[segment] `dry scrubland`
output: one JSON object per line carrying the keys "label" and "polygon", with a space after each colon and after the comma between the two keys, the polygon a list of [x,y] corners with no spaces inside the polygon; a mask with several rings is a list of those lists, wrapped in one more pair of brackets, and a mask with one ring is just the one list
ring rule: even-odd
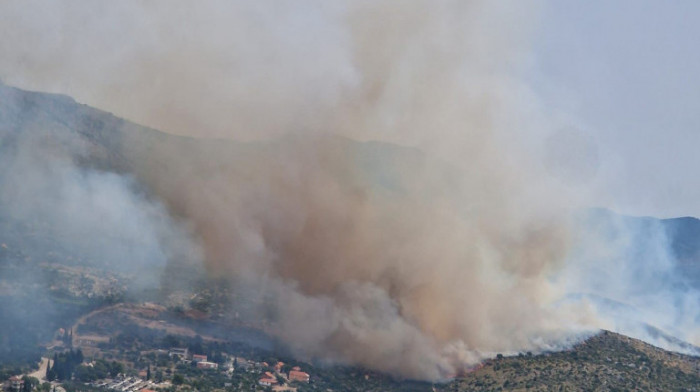
{"label": "dry scrubland", "polygon": [[672,391],[700,391],[700,358],[682,355],[665,351],[635,339],[609,332],[602,332],[570,350],[562,352],[544,354],[535,356],[525,355],[495,359],[482,368],[453,385],[453,390],[464,391]]}

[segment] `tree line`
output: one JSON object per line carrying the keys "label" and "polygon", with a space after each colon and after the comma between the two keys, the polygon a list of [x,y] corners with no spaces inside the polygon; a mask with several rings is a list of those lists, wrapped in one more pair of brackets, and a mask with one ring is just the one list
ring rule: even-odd
{"label": "tree line", "polygon": [[54,354],[53,363],[47,366],[46,378],[50,381],[59,380],[69,380],[71,379],[76,368],[78,366],[83,362],[84,357],[81,349],[71,350],[60,354],[56,353]]}

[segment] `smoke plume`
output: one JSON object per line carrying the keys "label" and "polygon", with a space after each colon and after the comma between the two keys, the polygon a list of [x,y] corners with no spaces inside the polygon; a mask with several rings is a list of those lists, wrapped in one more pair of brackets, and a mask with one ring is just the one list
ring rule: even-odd
{"label": "smoke plume", "polygon": [[[175,238],[183,238],[179,247],[192,247],[210,274],[244,280],[251,294],[269,297],[259,310],[270,318],[270,330],[301,357],[356,364],[410,378],[443,379],[495,353],[561,348],[586,332],[605,325],[595,309],[581,316],[591,303],[570,294],[591,292],[597,277],[581,278],[599,270],[590,260],[610,260],[609,254],[581,253],[582,224],[577,216],[592,191],[556,177],[545,159],[546,137],[561,125],[547,118],[519,74],[528,60],[528,39],[537,17],[538,2],[439,1],[383,1],[345,2],[305,1],[292,5],[277,2],[211,1],[195,5],[128,1],[108,5],[68,1],[7,3],[0,8],[1,75],[5,81],[28,87],[63,92],[136,121],[177,134],[208,139],[144,137],[142,133],[126,130],[120,148],[131,176],[66,171],[54,166],[27,193],[40,194],[55,180],[63,201],[105,209],[106,216],[122,219],[121,210],[136,212],[109,233],[124,229],[131,258],[115,251],[112,257],[163,264]],[[632,291],[611,292],[623,274],[601,268],[610,281],[599,283],[618,299]],[[589,241],[594,250],[617,246],[605,237]],[[570,167],[584,167],[586,180],[595,176],[596,167],[585,162]],[[165,231],[185,221],[187,230]],[[147,244],[144,250],[131,248],[134,243]],[[571,159],[590,159],[589,154],[578,154]],[[671,272],[673,265],[657,266]],[[136,183],[146,194],[134,191]]]}

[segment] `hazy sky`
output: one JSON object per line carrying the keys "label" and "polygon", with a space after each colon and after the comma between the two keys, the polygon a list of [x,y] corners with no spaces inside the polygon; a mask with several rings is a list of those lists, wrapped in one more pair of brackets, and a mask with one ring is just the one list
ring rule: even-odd
{"label": "hazy sky", "polygon": [[591,134],[599,146],[601,169],[612,178],[605,181],[608,204],[616,209],[637,214],[700,216],[700,59],[700,24],[696,21],[700,13],[700,1],[680,1],[624,0],[609,1],[593,0],[589,1],[549,1],[542,14],[533,56],[532,85],[549,110],[567,113],[574,125]]}
{"label": "hazy sky", "polygon": [[[312,118],[320,113],[318,103],[331,105],[343,96],[337,92],[357,83],[357,75],[349,65],[346,32],[338,27],[344,8],[341,3],[306,1],[284,6],[278,3],[213,1],[177,7],[164,3],[116,2],[107,7],[89,2],[63,1],[11,1],[0,4],[0,75],[6,82],[32,89],[69,93],[80,101],[148,125],[176,132],[182,126],[197,135],[230,126],[229,114],[261,129],[280,129],[301,117]],[[488,31],[490,44],[501,42],[499,36],[510,37],[509,51],[516,47],[526,60],[524,79],[542,110],[570,135],[553,139],[554,166],[563,165],[563,178],[586,177],[582,189],[596,189],[594,203],[628,213],[662,216],[689,215],[700,216],[700,186],[695,169],[700,166],[700,71],[700,54],[698,50],[700,1],[620,0],[561,1],[525,3],[487,2],[495,13],[460,23],[476,25],[476,32]],[[482,60],[503,47],[490,47],[472,58]],[[534,25],[534,37],[530,37],[528,28],[520,25]],[[497,66],[484,59],[483,67]],[[202,97],[192,106],[191,96]]]}

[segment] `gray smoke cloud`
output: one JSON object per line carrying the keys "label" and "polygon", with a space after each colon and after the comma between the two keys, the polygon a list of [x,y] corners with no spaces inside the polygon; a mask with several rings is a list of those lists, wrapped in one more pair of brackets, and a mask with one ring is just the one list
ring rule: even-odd
{"label": "gray smoke cloud", "polygon": [[[290,4],[275,2],[213,1],[191,4],[127,1],[107,5],[88,2],[8,2],[0,6],[0,76],[9,83],[65,93],[128,118],[181,135],[252,141],[247,143],[179,138],[148,139],[138,132],[126,132],[122,148],[132,177],[53,166],[38,170],[33,156],[28,159],[30,173],[37,173],[24,192],[43,195],[51,187],[56,198],[32,201],[86,247],[98,246],[116,260],[136,260],[135,265],[162,265],[170,257],[163,238],[178,238],[194,257],[201,244],[202,262],[211,274],[245,281],[252,293],[269,299],[259,310],[270,318],[269,330],[302,357],[357,364],[409,378],[443,379],[495,353],[561,348],[601,326],[629,332],[634,328],[612,323],[584,294],[595,293],[617,300],[634,296],[633,304],[650,310],[655,325],[668,326],[693,343],[698,319],[681,311],[691,305],[670,283],[655,291],[639,293],[659,273],[676,273],[662,236],[655,236],[659,250],[630,272],[636,257],[625,253],[632,243],[590,234],[576,216],[594,190],[562,180],[574,171],[587,181],[597,174],[588,160],[596,142],[574,135],[590,144],[563,170],[551,170],[567,158],[551,151],[572,138],[549,137],[561,124],[546,118],[529,88],[517,76],[528,59],[528,37],[537,17],[538,2],[390,1],[348,2],[303,1]],[[680,311],[684,323],[655,322],[664,305]],[[94,212],[84,217],[54,210],[56,203],[69,212],[86,205]],[[114,235],[127,241],[102,244]],[[183,220],[188,229],[169,230]]]}
{"label": "gray smoke cloud", "polygon": [[700,297],[700,282],[692,272],[692,265],[697,263],[696,258],[685,265],[670,242],[675,234],[667,222],[658,219],[620,216],[606,210],[592,210],[580,216],[577,226],[579,234],[565,266],[557,275],[558,282],[568,293],[558,306],[564,308],[572,304],[587,310],[579,313],[578,319],[580,323],[621,332],[670,350],[696,355],[700,354],[698,337],[700,320],[700,312],[696,305]]}

